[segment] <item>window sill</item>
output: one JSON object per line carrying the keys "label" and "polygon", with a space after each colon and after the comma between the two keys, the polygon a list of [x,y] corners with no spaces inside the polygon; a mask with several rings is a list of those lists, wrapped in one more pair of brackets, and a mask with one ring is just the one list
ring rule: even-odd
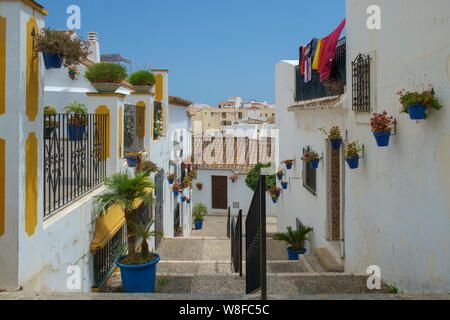
{"label": "window sill", "polygon": [[304,184],[303,183],[303,187],[312,194],[312,195],[317,196],[317,191],[310,187]]}

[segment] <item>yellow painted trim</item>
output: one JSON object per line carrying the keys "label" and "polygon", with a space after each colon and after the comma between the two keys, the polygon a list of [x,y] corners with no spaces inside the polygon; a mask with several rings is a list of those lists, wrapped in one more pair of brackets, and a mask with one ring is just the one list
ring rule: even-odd
{"label": "yellow painted trim", "polygon": [[116,97],[125,98],[126,96],[125,94],[117,93],[97,93],[89,92],[88,91],[87,96],[103,96],[112,97],[112,96]]}
{"label": "yellow painted trim", "polygon": [[139,127],[140,126],[136,125],[136,136],[142,138],[146,137],[145,136],[146,128],[146,106],[145,102],[141,101],[139,101],[136,105],[136,107],[140,107],[141,108],[136,108],[136,124],[139,124],[141,120],[142,122],[142,132],[139,132]]}
{"label": "yellow painted trim", "polygon": [[38,195],[37,191],[38,185],[38,140],[35,133],[31,132],[28,137],[25,144],[25,231],[30,238],[34,234],[37,224],[37,207]]}
{"label": "yellow painted trim", "polygon": [[122,159],[123,138],[123,110],[122,106],[120,106],[119,111],[119,119],[118,138],[118,158],[121,159]]}
{"label": "yellow painted trim", "polygon": [[5,169],[5,149],[6,141],[2,139],[0,139],[0,236],[4,235],[5,231],[5,206],[6,208],[5,201],[5,185],[6,181],[5,176],[6,173]]}
{"label": "yellow painted trim", "polygon": [[48,14],[48,12],[44,9],[45,8],[36,2],[32,0],[22,0],[23,3],[29,6],[35,10],[41,13],[42,14],[47,16]]}
{"label": "yellow painted trim", "polygon": [[155,72],[167,72],[170,70],[166,69],[153,69],[150,71]]}
{"label": "yellow painted trim", "polygon": [[135,92],[131,92],[130,95],[143,95],[147,96],[148,95],[153,96],[156,95],[152,92],[144,93]]}
{"label": "yellow painted trim", "polygon": [[1,16],[0,17],[0,115],[4,114],[6,110],[6,99],[5,95],[6,83],[6,18]]}
{"label": "yellow painted trim", "polygon": [[[102,149],[100,158],[103,162],[104,161],[110,157],[110,111],[107,106],[103,105],[101,105],[95,110],[95,114],[107,114],[108,116],[106,122],[106,128],[104,128],[102,124],[100,124],[98,130],[100,138],[100,141],[106,141],[106,146],[102,145]],[[106,134],[106,137],[103,137],[104,134]]]}
{"label": "yellow painted trim", "polygon": [[33,42],[32,31],[34,27],[36,33],[39,33],[39,29],[35,18],[31,17],[30,18],[27,24],[27,31],[26,66],[26,114],[29,121],[34,122],[38,114],[39,94],[39,56],[37,52],[33,49]]}
{"label": "yellow painted trim", "polygon": [[157,75],[156,76],[156,81],[157,79],[155,90],[155,100],[159,101],[157,102],[162,102],[163,100],[163,90],[164,82],[163,75],[159,74]]}
{"label": "yellow painted trim", "polygon": [[[109,240],[113,238],[115,234],[119,231],[126,222],[125,217],[124,211],[121,206],[115,205],[109,209],[106,213],[102,215],[97,217],[96,222],[96,230],[95,235],[90,247],[92,251],[96,251],[101,249],[105,247]],[[136,209],[140,207],[142,203],[142,200],[136,200],[133,205],[133,208]],[[154,191],[151,188],[147,190],[150,194]]]}

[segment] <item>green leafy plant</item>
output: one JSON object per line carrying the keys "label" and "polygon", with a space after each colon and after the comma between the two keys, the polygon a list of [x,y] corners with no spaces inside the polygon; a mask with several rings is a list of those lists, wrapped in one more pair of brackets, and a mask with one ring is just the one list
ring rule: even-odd
{"label": "green leafy plant", "polygon": [[[257,187],[261,173],[261,169],[264,168],[269,168],[271,167],[271,163],[267,163],[265,164],[261,163],[257,163],[255,166],[248,174],[245,181],[247,186],[252,190],[255,191]],[[276,175],[269,175],[271,176],[266,176],[266,191],[270,190],[272,188],[276,185]]]}
{"label": "green leafy plant", "polygon": [[397,286],[396,287],[396,283],[393,283],[395,284],[389,286],[388,290],[388,294],[398,294],[399,292],[399,290]]}
{"label": "green leafy plant", "polygon": [[206,205],[202,203],[197,203],[194,207],[192,212],[193,216],[193,220],[196,222],[204,221],[204,215],[205,217],[208,213],[208,211]]}
{"label": "green leafy plant", "polygon": [[179,191],[180,189],[180,184],[178,182],[174,182],[172,186],[172,190],[175,191]]}
{"label": "green leafy plant", "polygon": [[443,106],[439,102],[432,89],[425,91],[421,92],[413,91],[415,92],[405,91],[404,89],[396,93],[400,96],[399,100],[402,105],[401,113],[405,113],[409,114],[408,107],[415,105],[420,102],[428,109],[433,109],[440,110]]}
{"label": "green leafy plant", "polygon": [[152,220],[148,226],[143,226],[143,225],[132,220],[130,223],[133,227],[134,230],[128,234],[129,237],[133,237],[142,239],[141,248],[141,256],[137,255],[137,259],[140,260],[138,264],[144,264],[153,261],[153,257],[152,257],[149,249],[148,242],[149,238],[158,235],[163,236],[163,233],[155,230],[151,232],[151,228],[155,221],[156,220]]}
{"label": "green leafy plant", "polygon": [[64,66],[67,67],[81,64],[90,54],[88,41],[84,41],[69,31],[64,31],[54,30],[50,28],[43,28],[40,33],[35,36],[35,49],[40,52],[43,52],[47,54],[58,54],[64,58]]}
{"label": "green leafy plant", "polygon": [[342,140],[342,137],[340,129],[338,126],[333,126],[329,131],[324,127],[317,129],[321,132],[329,138],[327,139],[338,140]]}
{"label": "green leafy plant", "polygon": [[277,175],[284,175],[284,174],[283,170],[279,170],[276,174]]}
{"label": "green leafy plant", "polygon": [[304,248],[304,241],[310,241],[308,234],[313,231],[313,228],[309,227],[301,227],[297,230],[294,231],[291,226],[287,227],[287,232],[283,233],[277,233],[274,235],[274,239],[277,240],[286,242],[287,244],[292,246],[292,250],[295,251],[299,251]]}
{"label": "green leafy plant", "polygon": [[149,188],[154,188],[154,184],[150,181],[145,173],[137,173],[134,178],[127,172],[122,173],[117,173],[106,179],[104,183],[106,190],[103,194],[94,197],[95,209],[97,214],[101,215],[106,214],[110,208],[116,205],[120,206],[124,210],[127,226],[128,248],[128,256],[120,262],[127,265],[138,265],[139,261],[136,255],[136,232],[138,231],[133,224],[136,217],[135,210],[133,205],[136,200],[142,200],[144,205],[148,205],[152,203],[153,199],[153,195],[149,192]]}
{"label": "green leafy plant", "polygon": [[362,146],[357,140],[348,144],[345,149],[346,158],[352,158],[358,156],[359,154],[362,150]]}
{"label": "green leafy plant", "polygon": [[185,176],[185,178],[183,180],[183,186],[184,188],[188,188],[192,189],[192,181],[189,176]]}
{"label": "green leafy plant", "polygon": [[87,119],[86,114],[87,116],[88,111],[87,107],[83,104],[78,102],[79,101],[74,100],[73,102],[67,104],[64,108],[65,113],[68,114],[75,114],[69,118],[68,123],[72,125],[86,125],[87,123]]}
{"label": "green leafy plant", "polygon": [[45,107],[44,108],[44,115],[49,116],[53,116],[57,115],[57,112],[55,108],[51,106],[47,106]]}
{"label": "green leafy plant", "polygon": [[127,76],[127,72],[125,67],[119,64],[105,62],[101,62],[87,67],[85,74],[85,77],[92,83],[109,83],[120,84]]}
{"label": "green leafy plant", "polygon": [[194,170],[193,170],[191,171],[190,171],[188,175],[189,175],[189,178],[190,176],[192,180],[196,180],[198,177],[198,171]]}
{"label": "green leafy plant", "polygon": [[159,171],[159,169],[157,165],[154,162],[150,161],[144,161],[142,167],[143,171],[148,172],[146,173],[151,173]]}
{"label": "green leafy plant", "polygon": [[58,121],[55,120],[57,113],[56,109],[54,107],[50,106],[46,106],[45,108],[44,106],[44,119],[45,117],[44,126],[47,127],[54,127],[59,125]]}
{"label": "green leafy plant", "polygon": [[168,175],[168,179],[176,179],[177,176],[176,173],[173,173]]}
{"label": "green leafy plant", "polygon": [[156,79],[155,75],[151,72],[146,70],[141,70],[134,73],[129,76],[128,80],[132,85],[147,86],[152,86],[156,83]]}

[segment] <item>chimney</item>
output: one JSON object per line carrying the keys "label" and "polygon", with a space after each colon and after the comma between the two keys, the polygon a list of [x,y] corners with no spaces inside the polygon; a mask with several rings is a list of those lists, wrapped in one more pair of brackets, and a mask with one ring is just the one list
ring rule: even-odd
{"label": "chimney", "polygon": [[87,57],[91,60],[97,63],[98,62],[100,62],[100,48],[98,40],[98,34],[95,32],[88,32],[88,40],[90,43],[90,50],[91,52],[89,56]]}

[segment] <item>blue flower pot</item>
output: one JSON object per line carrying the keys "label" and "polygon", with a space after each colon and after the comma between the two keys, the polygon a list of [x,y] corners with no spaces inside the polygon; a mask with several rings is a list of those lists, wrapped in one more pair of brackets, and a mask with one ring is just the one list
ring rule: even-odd
{"label": "blue flower pot", "polygon": [[138,157],[136,156],[127,156],[124,158],[126,158],[128,165],[128,167],[133,168],[136,166],[137,160]]}
{"label": "blue flower pot", "polygon": [[381,147],[387,147],[389,144],[391,134],[390,130],[389,132],[375,132],[373,133],[376,140],[378,146]]}
{"label": "blue flower pot", "polygon": [[187,204],[190,204],[190,201],[188,200],[186,200]]}
{"label": "blue flower pot", "polygon": [[171,186],[174,182],[174,179],[170,179],[169,177],[168,181]]}
{"label": "blue flower pot", "polygon": [[291,170],[293,165],[292,163],[288,163],[290,164],[286,164],[286,168],[289,170]]}
{"label": "blue flower pot", "polygon": [[86,129],[86,125],[82,124],[72,125],[74,124],[67,124],[69,139],[71,141],[79,141],[83,140]]}
{"label": "blue flower pot", "polygon": [[280,179],[280,182],[283,178],[283,174],[278,174],[277,177],[279,181]]}
{"label": "blue flower pot", "polygon": [[282,187],[285,191],[288,187],[288,182],[284,182],[286,183],[282,183]]}
{"label": "blue flower pot", "polygon": [[185,203],[184,202],[186,201],[186,197],[184,196],[181,197],[181,202]]}
{"label": "blue flower pot", "polygon": [[232,180],[232,183],[235,183],[235,180]]}
{"label": "blue flower pot", "polygon": [[275,194],[278,199],[280,197],[280,193],[278,192]]}
{"label": "blue flower pot", "polygon": [[330,139],[330,143],[333,150],[339,150],[341,147],[342,143],[342,139]]}
{"label": "blue flower pot", "polygon": [[173,191],[174,197],[178,197],[179,193],[179,191]]}
{"label": "blue flower pot", "polygon": [[119,262],[126,256],[121,257],[116,260],[116,265],[120,268],[122,281],[125,294],[126,293],[155,293],[156,266],[160,260],[160,256],[158,254],[154,254],[156,258],[155,260],[149,263],[142,265],[136,265],[134,266],[124,265]]}
{"label": "blue flower pot", "polygon": [[44,52],[43,51],[43,56],[44,62],[46,69],[60,69],[62,66],[63,61],[63,57],[61,55],[54,53],[56,54],[48,54]]}
{"label": "blue flower pot", "polygon": [[407,106],[409,115],[411,120],[423,120],[425,119],[425,115],[426,107],[420,102],[419,102],[416,104],[411,106],[409,105]]}
{"label": "blue flower pot", "polygon": [[272,198],[273,203],[276,204],[278,201],[278,199],[274,199]]}
{"label": "blue flower pot", "polygon": [[197,230],[201,230],[203,227],[203,221],[194,221],[195,229]]}
{"label": "blue flower pot", "polygon": [[310,167],[313,169],[317,169],[319,165],[320,160],[316,159],[317,160],[310,160]]}
{"label": "blue flower pot", "polygon": [[287,248],[288,256],[288,260],[293,261],[297,261],[299,259],[299,255],[301,254],[305,254],[306,253],[306,249],[302,249],[301,251],[293,251],[291,246]]}
{"label": "blue flower pot", "polygon": [[352,158],[346,158],[346,162],[347,162],[351,170],[352,169],[357,169],[359,166],[359,161],[360,157],[358,156],[356,156]]}

